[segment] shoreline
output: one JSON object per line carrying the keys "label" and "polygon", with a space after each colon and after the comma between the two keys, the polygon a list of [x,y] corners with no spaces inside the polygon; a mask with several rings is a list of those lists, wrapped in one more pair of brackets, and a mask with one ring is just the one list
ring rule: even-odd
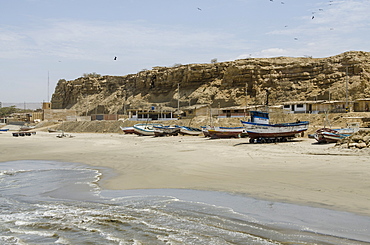
{"label": "shoreline", "polygon": [[226,139],[212,140],[201,137],[182,136],[170,137],[141,137],[134,135],[115,134],[73,133],[71,138],[57,138],[55,134],[38,131],[36,135],[23,137],[12,137],[11,132],[0,134],[0,161],[33,160],[46,160],[79,163],[98,168],[108,168],[112,170],[112,175],[104,172],[99,184],[103,189],[114,190],[157,189],[186,189],[227,192],[263,200],[272,201],[324,208],[370,216],[369,198],[370,194],[370,174],[368,170],[368,162],[369,150],[358,151],[332,148],[333,144],[324,145],[314,144],[315,140],[306,138],[298,138],[292,142],[273,144],[249,144],[247,139]]}

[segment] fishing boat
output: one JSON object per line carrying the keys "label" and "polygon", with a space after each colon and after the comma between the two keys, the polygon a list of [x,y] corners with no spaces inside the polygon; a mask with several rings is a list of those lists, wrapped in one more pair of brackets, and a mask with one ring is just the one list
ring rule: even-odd
{"label": "fishing boat", "polygon": [[210,129],[214,128],[208,125],[206,126],[201,126],[201,128],[202,132],[205,137],[210,137],[209,129]]}
{"label": "fishing boat", "polygon": [[166,126],[160,125],[162,126],[154,126],[154,136],[158,137],[161,136],[177,136],[179,134],[180,130],[181,129],[177,126]]}
{"label": "fishing boat", "polygon": [[48,128],[48,132],[51,133],[59,132],[63,130],[58,130],[54,128]]}
{"label": "fishing boat", "polygon": [[135,132],[134,127],[124,127],[120,126],[120,129],[126,134],[134,134]]}
{"label": "fishing boat", "polygon": [[214,127],[207,130],[211,138],[237,138],[246,137],[247,135],[247,133],[244,127]]}
{"label": "fishing boat", "polygon": [[37,126],[21,126],[20,129],[20,131],[28,131],[33,129]]}
{"label": "fishing boat", "polygon": [[184,135],[199,136],[202,132],[202,130],[198,128],[193,127],[179,126],[178,126],[180,129],[180,134]]}
{"label": "fishing boat", "polygon": [[262,143],[269,142],[275,142],[286,141],[290,139],[294,138],[299,134],[303,135],[304,131],[308,130],[309,122],[307,121],[299,121],[291,123],[271,124],[265,124],[249,122],[242,121],[243,125],[245,125],[248,135],[250,139],[250,143],[254,143],[258,142]]}
{"label": "fishing boat", "polygon": [[314,135],[314,137],[318,143],[335,143],[342,139],[350,136],[355,133],[359,131],[359,123],[349,123],[346,128],[335,129],[325,128],[326,127],[317,130]]}
{"label": "fishing boat", "polygon": [[162,126],[162,124],[154,124],[142,123],[140,124],[136,124],[133,126],[134,130],[134,133],[141,136],[154,136],[154,126]]}

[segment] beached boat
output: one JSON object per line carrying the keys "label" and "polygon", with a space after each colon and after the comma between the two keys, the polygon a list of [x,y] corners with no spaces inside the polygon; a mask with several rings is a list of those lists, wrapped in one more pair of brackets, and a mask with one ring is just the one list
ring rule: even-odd
{"label": "beached boat", "polygon": [[208,125],[206,126],[201,126],[201,128],[202,132],[205,137],[210,137],[210,134],[208,130],[214,128]]}
{"label": "beached boat", "polygon": [[51,133],[59,132],[63,130],[59,130],[52,128],[48,128],[48,132]]}
{"label": "beached boat", "polygon": [[298,134],[302,134],[308,129],[309,123],[308,121],[298,121],[293,123],[271,124],[264,124],[249,122],[242,121],[243,125],[245,125],[248,135],[250,139],[250,143],[261,142],[259,143],[272,142],[287,141],[288,139],[295,138]]}
{"label": "beached boat", "polygon": [[214,127],[207,130],[211,138],[237,138],[246,137],[247,135],[247,133],[244,127]]}
{"label": "beached boat", "polygon": [[202,130],[198,128],[193,127],[179,126],[178,126],[180,129],[180,134],[184,135],[199,136],[202,132]]}
{"label": "beached boat", "polygon": [[359,131],[359,123],[350,123],[349,125],[348,123],[346,128],[337,129],[323,128],[319,129],[315,132],[314,137],[317,141],[319,143],[334,143],[342,139],[350,136],[355,133]]}
{"label": "beached boat", "polygon": [[134,127],[124,127],[120,126],[120,129],[126,134],[134,134],[135,132]]}
{"label": "beached boat", "polygon": [[20,131],[28,131],[33,129],[37,126],[21,126],[20,129]]}
{"label": "beached boat", "polygon": [[134,130],[134,133],[141,136],[154,136],[154,126],[162,126],[162,124],[153,124],[143,123],[141,124],[136,124],[133,126]]}
{"label": "beached boat", "polygon": [[3,132],[7,132],[9,129],[8,128],[4,129],[5,128],[0,128],[0,131]]}
{"label": "beached boat", "polygon": [[[218,138],[234,138],[247,137],[248,135],[247,131],[248,125],[244,125],[240,127],[216,127],[208,126],[202,127],[203,134],[207,137]],[[264,125],[269,123],[269,115],[267,112],[255,111],[250,111],[249,114],[250,114],[250,118],[248,122],[251,122]]]}
{"label": "beached boat", "polygon": [[161,125],[163,126],[154,126],[154,136],[158,137],[161,136],[177,136],[179,134],[180,130],[181,129],[177,126],[165,126]]}

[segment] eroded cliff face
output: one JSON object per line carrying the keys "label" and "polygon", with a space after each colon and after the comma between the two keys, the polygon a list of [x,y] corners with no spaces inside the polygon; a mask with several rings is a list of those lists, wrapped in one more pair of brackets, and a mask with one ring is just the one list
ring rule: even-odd
{"label": "eroded cliff face", "polygon": [[173,67],[155,67],[150,70],[124,76],[86,76],[70,81],[60,80],[52,97],[52,109],[72,108],[82,112],[111,113],[122,113],[124,109],[133,108],[149,109],[150,106],[177,107],[178,99],[180,99],[180,106],[199,104],[210,104],[214,107],[225,107],[243,105],[264,104],[266,96],[266,89],[270,91],[269,104],[277,104],[281,102],[326,99],[337,100],[344,100],[346,95],[346,81],[348,73],[348,83],[349,99],[370,97],[370,53],[353,51],[326,58],[291,58],[287,57],[269,58],[254,58],[211,64],[192,64]]}

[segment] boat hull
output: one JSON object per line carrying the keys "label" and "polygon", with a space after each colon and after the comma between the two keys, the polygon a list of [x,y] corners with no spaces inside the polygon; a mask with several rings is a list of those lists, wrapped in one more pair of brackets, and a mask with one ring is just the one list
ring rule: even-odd
{"label": "boat hull", "polygon": [[134,127],[124,127],[120,126],[120,129],[126,134],[134,134],[135,132]]}
{"label": "boat hull", "polygon": [[[332,129],[327,128],[323,128],[316,131],[314,136],[318,143],[335,143],[342,139],[347,137],[351,135],[350,130],[341,130],[343,131]],[[340,133],[342,132],[347,132],[345,133]]]}
{"label": "boat hull", "polygon": [[278,124],[261,124],[257,123],[243,122],[246,128],[248,135],[251,139],[261,138],[265,138],[288,137],[296,137],[297,134],[301,134],[308,129],[309,122],[305,121],[303,122],[290,123]]}
{"label": "boat hull", "polygon": [[154,126],[163,126],[160,124],[136,124],[132,127],[134,128],[134,133],[140,136],[154,136]]}
{"label": "boat hull", "polygon": [[247,134],[244,128],[242,127],[229,127],[231,128],[225,127],[216,127],[212,129],[208,129],[208,132],[211,138],[238,138],[245,137]]}
{"label": "boat hull", "polygon": [[158,137],[161,136],[177,136],[179,134],[180,130],[180,128],[179,127],[163,126],[154,126],[154,136]]}
{"label": "boat hull", "polygon": [[20,126],[20,131],[28,131],[34,129],[35,129],[36,126],[22,126],[21,128]]}
{"label": "boat hull", "polygon": [[180,128],[180,134],[185,135],[195,136],[199,136],[202,132],[202,130],[197,128],[181,126],[179,126]]}

